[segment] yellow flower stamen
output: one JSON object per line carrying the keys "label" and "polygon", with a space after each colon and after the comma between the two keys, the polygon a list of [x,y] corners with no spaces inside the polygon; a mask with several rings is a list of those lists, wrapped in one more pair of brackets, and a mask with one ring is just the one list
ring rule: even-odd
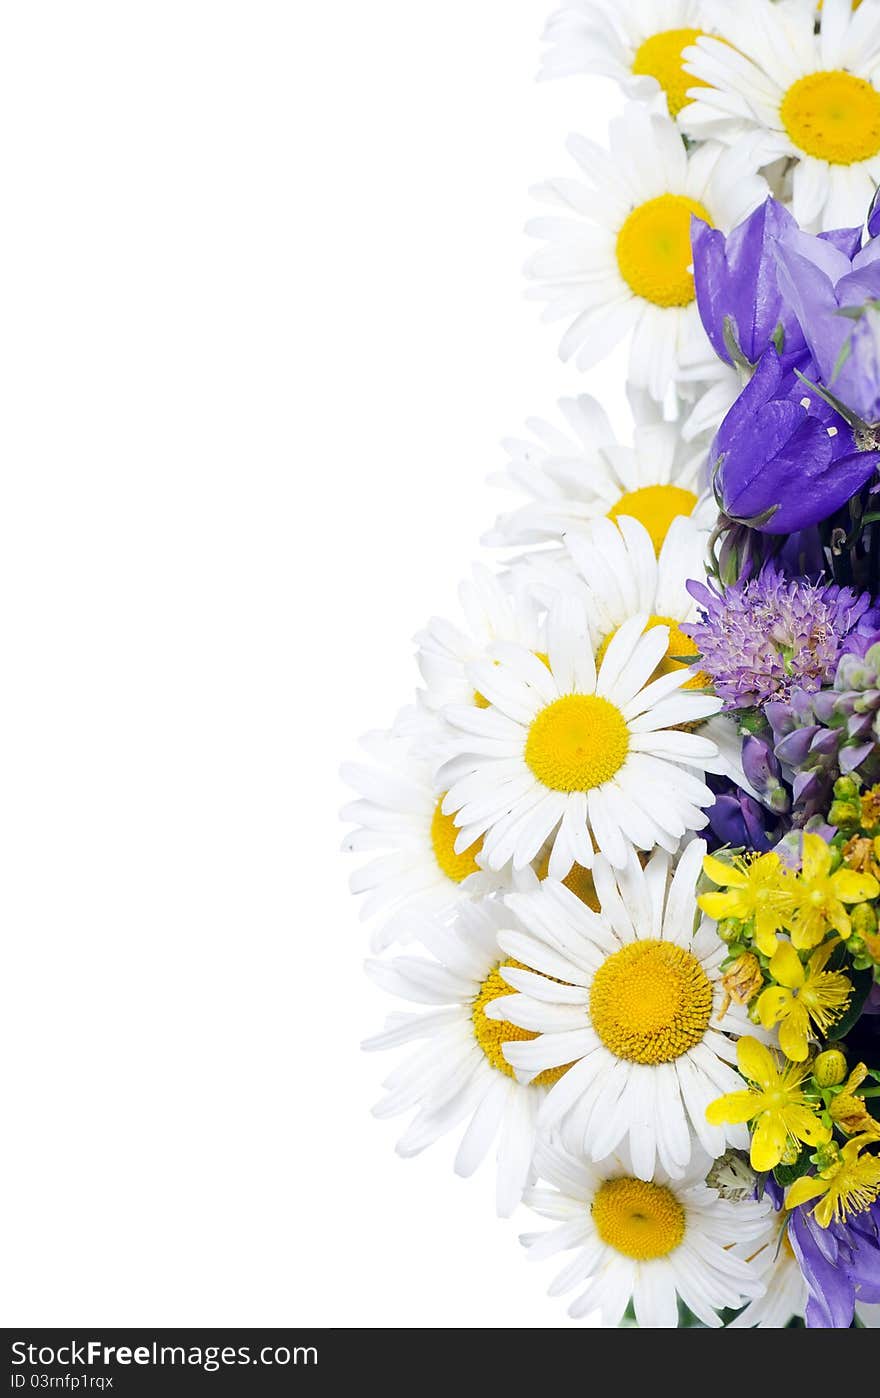
{"label": "yellow flower stamen", "polygon": [[[512,988],[504,979],[501,973],[502,968],[529,969],[513,959],[508,959],[492,970],[482,983],[473,1003],[472,1018],[475,1039],[491,1066],[509,1078],[515,1078],[514,1070],[504,1057],[503,1044],[515,1041],[531,1041],[538,1037],[536,1033],[521,1028],[507,1021],[491,1019],[485,1014],[486,1006],[499,997],[514,994]],[[567,1064],[540,1072],[532,1081],[539,1086],[551,1086],[561,1078],[572,1064]]]}
{"label": "yellow flower stamen", "polygon": [[800,950],[807,950],[819,945],[832,930],[845,940],[851,933],[851,922],[846,906],[876,898],[880,892],[880,884],[872,875],[841,867],[831,874],[832,855],[829,845],[818,835],[806,832],[802,838],[802,869],[793,883],[794,907],[789,923],[793,945]]}
{"label": "yellow flower stamen", "polygon": [[793,144],[807,155],[832,164],[847,166],[870,159],[880,153],[880,93],[867,81],[843,70],[829,70],[812,73],[799,79],[787,90],[780,107],[780,117]]}
{"label": "yellow flower stamen", "polygon": [[683,50],[693,45],[704,32],[696,28],[683,28],[663,31],[650,36],[640,45],[633,60],[632,71],[636,76],[652,76],[665,92],[670,115],[675,118],[691,99],[687,95],[689,89],[696,86],[708,86],[705,82],[684,71],[682,59]]}
{"label": "yellow flower stamen", "polygon": [[706,856],[703,862],[704,874],[726,891],[705,893],[698,898],[698,904],[702,911],[717,921],[731,919],[753,926],[755,945],[764,955],[771,956],[776,949],[778,933],[785,928],[794,905],[792,872],[782,863],[777,854],[770,852],[759,856],[738,856],[729,864],[714,856]]}
{"label": "yellow flower stamen", "polygon": [[575,694],[562,697],[542,709],[531,723],[525,746],[525,761],[538,780],[550,789],[564,792],[587,791],[609,780],[623,765],[629,749],[629,730],[619,708],[600,696]]}
{"label": "yellow flower stamen", "polygon": [[624,494],[608,512],[608,518],[615,522],[620,516],[627,516],[637,519],[647,531],[658,555],[674,519],[680,516],[691,516],[697,503],[695,492],[679,486],[667,484],[645,486]]}
{"label": "yellow flower stamen", "polygon": [[592,1203],[592,1219],[601,1240],[607,1245],[628,1258],[644,1261],[667,1256],[679,1246],[685,1236],[686,1220],[684,1208],[671,1190],[666,1186],[633,1178],[620,1178],[606,1181],[597,1190]]}
{"label": "yellow flower stamen", "polygon": [[458,855],[455,850],[455,841],[460,833],[453,814],[444,814],[442,810],[443,795],[436,804],[431,823],[430,838],[435,859],[442,872],[454,882],[459,883],[481,869],[476,859],[482,849],[483,841],[480,837],[465,851]]}
{"label": "yellow flower stamen", "polygon": [[759,997],[757,1008],[761,1023],[767,1030],[778,1024],[780,1046],[787,1057],[796,1062],[805,1062],[809,1053],[809,1039],[812,1025],[823,1035],[839,1020],[851,998],[853,986],[843,973],[824,971],[835,944],[831,941],[812,955],[805,969],[793,945],[781,941],[769,962],[769,973],[775,984],[768,987]]}
{"label": "yellow flower stamen", "polygon": [[691,218],[695,216],[708,223],[712,221],[706,208],[697,201],[682,195],[665,194],[637,206],[625,220],[617,236],[616,257],[621,276],[635,295],[663,308],[686,307],[695,300],[695,285],[692,271]]}
{"label": "yellow flower stamen", "polygon": [[618,1058],[641,1064],[656,1064],[674,1061],[702,1040],[712,1013],[712,987],[701,965],[691,953],[672,943],[656,939],[632,942],[605,960],[594,975],[589,1003],[591,1025],[607,1049]]}

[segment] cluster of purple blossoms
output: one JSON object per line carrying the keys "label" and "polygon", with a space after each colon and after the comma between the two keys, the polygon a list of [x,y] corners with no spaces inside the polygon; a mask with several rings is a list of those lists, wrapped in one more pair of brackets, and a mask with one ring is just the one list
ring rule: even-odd
{"label": "cluster of purple blossoms", "polygon": [[727,588],[691,582],[688,589],[701,606],[700,621],[682,628],[695,641],[701,656],[701,669],[711,677],[714,688],[728,710],[758,708],[774,700],[788,700],[795,690],[814,693],[833,680],[839,658],[866,636],[877,632],[880,614],[873,609],[871,597],[846,587],[787,577],[773,565],[766,565],[755,578],[745,578]]}

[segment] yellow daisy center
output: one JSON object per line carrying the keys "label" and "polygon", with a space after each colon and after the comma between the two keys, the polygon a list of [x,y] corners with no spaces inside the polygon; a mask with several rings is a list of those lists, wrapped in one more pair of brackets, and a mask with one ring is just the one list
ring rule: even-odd
{"label": "yellow daisy center", "polygon": [[606,1181],[599,1187],[592,1204],[592,1218],[598,1234],[605,1244],[628,1258],[643,1261],[665,1257],[676,1249],[684,1238],[686,1222],[685,1211],[673,1192],[666,1186],[633,1178],[621,1178]]}
{"label": "yellow daisy center", "polygon": [[639,206],[629,215],[618,233],[616,248],[617,263],[622,276],[635,295],[663,308],[688,306],[695,300],[695,287],[692,271],[691,220],[692,214],[711,224],[710,216],[702,204],[685,196],[666,194],[650,200]]}
{"label": "yellow daisy center", "polygon": [[685,72],[682,63],[683,50],[694,44],[704,31],[694,28],[679,28],[665,31],[649,36],[639,47],[633,60],[632,71],[635,75],[645,75],[654,77],[666,94],[670,115],[676,117],[690,99],[686,96],[689,88],[709,85]]}
{"label": "yellow daisy center", "polygon": [[[536,1033],[518,1027],[509,1022],[490,1019],[485,1012],[485,1007],[498,997],[514,993],[511,986],[502,978],[500,965],[493,969],[482,983],[473,1004],[472,1017],[475,1039],[491,1066],[512,1079],[515,1075],[513,1069],[504,1057],[502,1045],[514,1041],[520,1042],[533,1040],[538,1037]],[[572,1064],[568,1064],[543,1071],[532,1081],[539,1086],[551,1086],[558,1081]],[[502,966],[527,969],[515,960],[509,959]]]}
{"label": "yellow daisy center", "polygon": [[460,854],[456,853],[454,846],[461,829],[455,824],[454,815],[445,815],[442,810],[442,795],[436,805],[432,819],[430,832],[432,848],[438,866],[447,877],[457,883],[461,882],[467,877],[479,871],[479,867],[476,857],[481,851],[483,842],[481,838]]}
{"label": "yellow daisy center", "polygon": [[633,942],[609,957],[596,972],[590,992],[590,1017],[593,1028],[609,1051],[617,1058],[644,1064],[669,1063],[702,1041],[712,1013],[712,987],[696,956],[676,945],[659,939]]}
{"label": "yellow daisy center", "polygon": [[[682,632],[679,624],[674,618],[660,615],[652,615],[649,619],[645,631],[656,625],[666,625],[669,629],[669,642],[665,656],[656,668],[651,677],[651,681],[687,667],[688,662],[678,657],[697,656],[699,652],[693,640]],[[683,690],[701,690],[712,682],[704,672],[699,672],[682,684]],[[617,632],[612,632],[601,643],[596,654],[596,665],[599,669],[612,639]]]}
{"label": "yellow daisy center", "polygon": [[655,551],[659,555],[663,543],[674,519],[681,515],[690,516],[697,503],[696,493],[682,487],[667,484],[646,486],[624,494],[608,512],[608,518],[615,521],[621,516],[629,516],[638,520],[650,535]]}
{"label": "yellow daisy center", "polygon": [[538,780],[547,788],[564,792],[587,791],[610,780],[623,764],[629,749],[629,731],[620,710],[603,697],[574,694],[562,697],[541,710],[530,725],[525,748],[525,761]]}
{"label": "yellow daisy center", "polygon": [[[490,708],[490,701],[480,692],[475,690],[473,694],[473,701],[476,706],[482,709]],[[549,669],[550,667],[549,656],[543,652],[537,651],[533,654]],[[495,661],[496,666],[499,662]]]}
{"label": "yellow daisy center", "polygon": [[829,70],[810,74],[796,81],[785,94],[780,109],[780,117],[792,142],[809,156],[834,164],[849,165],[866,160],[880,153],[880,93],[868,81],[841,70]]}

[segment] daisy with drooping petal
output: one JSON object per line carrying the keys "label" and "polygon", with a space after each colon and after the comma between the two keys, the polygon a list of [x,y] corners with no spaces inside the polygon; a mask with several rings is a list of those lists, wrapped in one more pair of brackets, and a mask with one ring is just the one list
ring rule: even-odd
{"label": "daisy with drooping petal", "polygon": [[707,824],[703,809],[714,800],[701,775],[705,761],[717,757],[716,744],[679,727],[718,712],[719,700],[682,689],[683,670],[651,680],[668,647],[668,628],[659,625],[646,632],[647,615],[636,615],[619,629],[605,652],[598,674],[579,605],[564,597],[555,604],[548,621],[548,663],[525,648],[498,644],[494,661],[481,661],[469,670],[472,685],[489,700],[489,708],[449,707],[444,716],[460,733],[451,743],[439,778],[448,791],[441,809],[461,827],[456,848],[465,850],[482,837],[482,860],[489,869],[502,869],[511,859],[515,870],[529,864],[552,836],[549,874],[563,879],[574,863],[591,869],[596,845],[616,867],[624,867],[631,846],[647,850],[658,844],[673,850],[684,834]]}
{"label": "daisy with drooping petal", "polygon": [[593,872],[601,909],[598,916],[552,881],[536,892],[507,895],[506,903],[523,928],[502,931],[498,940],[505,951],[526,969],[505,969],[502,973],[514,992],[489,1010],[518,1026],[541,1031],[531,1043],[507,1043],[504,1054],[525,1082],[559,1063],[574,1064],[549,1094],[542,1110],[542,1127],[548,1132],[561,1123],[566,1146],[599,1161],[626,1140],[636,1175],[651,1179],[657,1160],[670,1175],[682,1176],[692,1155],[692,1131],[709,1155],[720,1156],[729,1145],[746,1147],[747,1135],[741,1127],[729,1132],[706,1122],[705,1109],[720,1091],[734,1091],[741,1083],[733,1067],[736,1036],[752,1028],[742,1006],[726,1007],[721,966],[728,953],[713,923],[704,918],[696,928],[695,884],[706,845],[694,840],[682,855],[671,878],[669,856],[658,850],[643,868],[632,852],[624,871],[615,875],[605,860],[597,857]]}
{"label": "daisy with drooping petal", "polygon": [[595,1163],[571,1155],[557,1145],[540,1144],[536,1153],[536,1171],[551,1187],[537,1186],[526,1191],[525,1203],[557,1226],[522,1238],[532,1262],[576,1249],[574,1257],[558,1274],[549,1290],[555,1296],[583,1286],[568,1312],[574,1318],[592,1316],[605,1328],[617,1327],[631,1301],[639,1328],[676,1328],[679,1297],[705,1326],[718,1327],[723,1323],[718,1311],[741,1307],[746,1300],[763,1295],[764,1283],[754,1268],[738,1254],[734,1244],[766,1235],[768,1202],[724,1200],[703,1181],[711,1160],[697,1151],[685,1176],[675,1180],[659,1169],[650,1182],[639,1177],[625,1151]]}
{"label": "daisy with drooping petal", "polygon": [[497,641],[517,642],[539,656],[545,653],[546,644],[541,606],[531,587],[527,569],[513,569],[501,577],[482,565],[475,564],[470,578],[459,584],[459,596],[466,623],[464,630],[443,618],[434,617],[416,638],[418,664],[426,686],[423,697],[426,705],[434,712],[449,704],[475,703],[484,709],[488,704],[468,680],[468,666],[486,655]]}
{"label": "daisy with drooping petal", "polygon": [[669,114],[676,118],[688,101],[688,90],[694,82],[683,66],[682,54],[704,31],[703,0],[581,0],[570,0],[549,19],[544,36],[549,45],[539,77],[550,78],[582,73],[606,75],[619,83],[629,98],[649,102],[663,94]]}
{"label": "daisy with drooping petal", "polygon": [[711,529],[718,509],[705,490],[704,471],[707,451],[684,442],[676,423],[664,421],[660,407],[639,404],[632,447],[617,443],[601,407],[587,394],[558,403],[568,431],[536,418],[527,423],[533,439],[509,439],[504,443],[509,459],[505,472],[492,478],[493,483],[518,490],[527,496],[527,503],[499,516],[483,542],[490,546],[559,543],[568,532],[584,529],[592,519],[605,516],[613,520],[625,514],[645,525],[658,553],[671,523],[679,515],[693,516],[698,524]]}
{"label": "daisy with drooping petal", "polygon": [[757,1012],[761,1023],[766,1030],[778,1026],[779,1044],[786,1057],[796,1062],[805,1062],[809,1055],[809,1044],[814,1025],[820,1036],[827,1037],[827,1032],[840,1018],[850,1001],[853,991],[852,983],[843,973],[824,970],[835,946],[832,940],[813,953],[805,967],[797,952],[789,942],[781,941],[770,959],[768,970],[774,982],[763,991],[757,1001]]}
{"label": "daisy with drooping petal", "polygon": [[563,360],[574,358],[578,368],[589,369],[622,340],[630,335],[629,379],[660,402],[682,362],[693,357],[693,348],[704,336],[697,307],[692,269],[691,220],[695,216],[725,230],[734,227],[766,196],[765,182],[744,172],[744,157],[713,142],[687,152],[674,121],[633,105],[610,125],[610,152],[581,137],[570,137],[568,148],[587,180],[555,179],[538,188],[537,196],[565,209],[568,216],[539,218],[529,225],[529,232],[547,242],[528,262],[527,273],[538,284],[531,294],[547,303],[545,319],[570,321],[559,348]]}
{"label": "daisy with drooping petal", "polygon": [[801,1088],[810,1075],[810,1067],[787,1063],[781,1068],[774,1054],[755,1037],[741,1037],[737,1047],[737,1062],[741,1074],[752,1086],[726,1094],[708,1106],[706,1116],[711,1124],[719,1126],[750,1122],[755,1124],[750,1150],[750,1161],[755,1170],[761,1172],[774,1169],[789,1152],[796,1159],[802,1142],[811,1146],[824,1145],[831,1138],[831,1129],[820,1120]]}
{"label": "daisy with drooping petal", "polygon": [[784,157],[795,161],[792,178],[792,211],[801,227],[812,231],[861,226],[880,177],[880,8],[873,2],[853,10],[851,0],[825,0],[816,30],[812,7],[768,4],[765,0],[737,0],[735,7],[721,0],[707,0],[707,15],[724,19],[727,43],[705,36],[684,53],[685,67],[700,83],[689,90],[691,101],[680,118],[686,132],[697,139],[718,139],[748,155],[756,171]]}
{"label": "daisy with drooping petal", "polygon": [[343,764],[341,776],[359,795],[343,809],[341,818],[358,826],[343,840],[344,851],[374,856],[350,877],[352,892],[365,895],[360,909],[362,920],[380,917],[372,941],[379,950],[395,939],[408,940],[412,933],[413,914],[446,915],[478,893],[512,886],[508,877],[483,870],[479,861],[481,841],[457,851],[455,847],[459,832],[452,817],[442,812],[443,791],[436,786],[430,765],[414,752],[414,742],[405,713],[390,732],[372,732],[360,740],[371,762]]}
{"label": "daisy with drooping petal", "polygon": [[371,978],[388,992],[430,1008],[424,1013],[391,1015],[384,1032],[366,1041],[366,1050],[388,1049],[417,1042],[422,1045],[384,1081],[387,1094],[374,1110],[376,1116],[388,1117],[415,1109],[417,1113],[396,1147],[400,1155],[416,1155],[448,1131],[468,1122],[455,1159],[455,1171],[470,1177],[497,1141],[497,1204],[499,1215],[509,1215],[519,1202],[531,1169],[538,1109],[548,1083],[556,1080],[565,1068],[548,1072],[545,1079],[528,1086],[518,1083],[501,1050],[505,1040],[533,1036],[486,1015],[494,1000],[508,992],[499,968],[508,964],[496,941],[500,926],[510,926],[510,915],[501,904],[486,900],[461,906],[453,926],[422,924],[421,935],[432,956],[404,956],[366,963]]}

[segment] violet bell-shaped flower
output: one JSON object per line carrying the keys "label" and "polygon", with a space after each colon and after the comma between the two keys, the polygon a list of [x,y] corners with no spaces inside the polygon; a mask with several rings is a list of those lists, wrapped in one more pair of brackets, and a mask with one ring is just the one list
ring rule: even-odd
{"label": "violet bell-shaped flower", "polygon": [[831,243],[796,230],[774,244],[780,292],[800,326],[816,370],[816,380],[861,425],[876,425],[880,420],[880,382],[878,378],[877,305],[880,298],[880,240],[874,238],[852,258]]}
{"label": "violet bell-shaped flower", "polygon": [[775,348],[766,350],[754,375],[724,419],[709,454],[715,494],[722,513],[761,532],[780,535],[803,530],[830,517],[868,482],[880,461],[880,452],[858,438],[850,426],[832,407],[785,368]]}
{"label": "violet bell-shaped flower", "polygon": [[[695,217],[692,222],[692,244],[696,296],[701,319],[718,358],[745,370],[755,365],[771,345],[777,348],[787,366],[805,359],[807,342],[794,305],[790,304],[780,284],[776,248],[787,241],[805,238],[792,214],[771,197],[728,235]],[[827,247],[848,271],[861,243],[861,229],[841,229],[810,238],[820,245],[819,258]]]}

